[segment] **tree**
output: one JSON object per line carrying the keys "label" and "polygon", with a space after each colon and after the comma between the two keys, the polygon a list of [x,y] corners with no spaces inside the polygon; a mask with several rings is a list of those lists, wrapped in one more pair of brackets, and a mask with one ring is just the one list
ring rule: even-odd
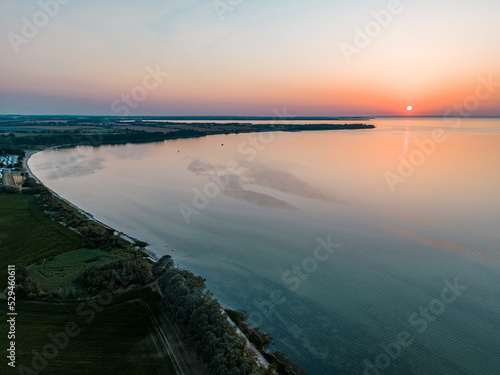
{"label": "tree", "polygon": [[170,255],[166,255],[161,258],[153,265],[152,270],[153,275],[155,278],[159,278],[165,271],[173,267],[174,265],[174,261],[173,261],[171,256]]}

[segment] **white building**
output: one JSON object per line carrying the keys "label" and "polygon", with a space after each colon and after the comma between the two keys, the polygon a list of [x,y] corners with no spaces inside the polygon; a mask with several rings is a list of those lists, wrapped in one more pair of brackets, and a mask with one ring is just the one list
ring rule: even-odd
{"label": "white building", "polygon": [[0,156],[0,164],[2,164],[7,167],[13,166],[18,163],[19,159],[19,156],[15,155],[8,155],[4,156]]}

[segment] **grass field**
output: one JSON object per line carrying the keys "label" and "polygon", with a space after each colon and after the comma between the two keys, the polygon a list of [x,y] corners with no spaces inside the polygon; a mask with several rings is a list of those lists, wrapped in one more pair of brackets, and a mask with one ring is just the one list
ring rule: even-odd
{"label": "grass field", "polygon": [[[92,375],[101,374],[142,375],[160,374],[170,375],[177,374],[170,359],[167,346],[163,343],[162,334],[154,324],[160,313],[156,307],[160,297],[148,287],[114,296],[111,300],[74,302],[70,303],[21,302],[17,304],[16,335],[17,369],[8,368],[5,356],[0,362],[0,373],[6,375],[24,373],[29,374],[35,369],[41,375]],[[6,343],[6,325],[3,318],[0,326],[1,342]],[[69,335],[65,333],[68,322],[74,325],[72,332],[79,333]],[[5,316],[5,304],[2,303],[1,313]],[[19,372],[22,368],[26,372]]]}
{"label": "grass field", "polygon": [[[99,300],[63,301],[16,301],[16,368],[10,368],[5,354],[0,362],[0,374],[63,375],[112,375],[116,374],[131,375],[151,374],[166,375],[195,375],[204,374],[203,367],[183,345],[175,333],[166,315],[159,308],[160,296],[148,286]],[[0,286],[4,289],[7,284],[7,265],[27,264],[29,275],[45,290],[73,287],[77,276],[90,266],[103,264],[129,255],[118,250],[106,252],[83,248],[85,239],[75,232],[49,219],[38,206],[34,196],[15,194],[10,195],[0,194]],[[7,301],[0,299],[0,313],[4,318],[0,319],[0,349],[5,353],[9,346],[7,316]]]}
{"label": "grass field", "polygon": [[28,265],[60,254],[82,248],[85,241],[83,237],[71,230],[47,218],[44,213],[38,206],[34,196],[15,194],[0,194],[0,287],[2,291],[7,285],[7,265],[12,264],[16,265],[23,264]]}
{"label": "grass field", "polygon": [[104,252],[97,249],[78,249],[49,259],[42,264],[36,264],[28,267],[28,274],[38,285],[42,289],[48,293],[55,293],[61,289],[72,289],[78,292],[83,292],[83,288],[75,282],[76,278],[91,266],[99,266],[114,260],[122,259],[124,257],[115,252]]}

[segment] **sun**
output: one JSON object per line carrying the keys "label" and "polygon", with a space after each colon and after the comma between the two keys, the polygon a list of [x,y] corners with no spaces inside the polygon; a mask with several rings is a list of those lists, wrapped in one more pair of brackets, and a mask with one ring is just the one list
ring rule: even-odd
{"label": "sun", "polygon": [[413,107],[412,106],[408,106],[407,109],[408,111],[412,111]]}

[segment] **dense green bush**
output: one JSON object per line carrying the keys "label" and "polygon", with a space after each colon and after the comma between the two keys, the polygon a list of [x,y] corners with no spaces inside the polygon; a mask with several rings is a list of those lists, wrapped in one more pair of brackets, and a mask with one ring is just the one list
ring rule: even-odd
{"label": "dense green bush", "polygon": [[96,295],[103,291],[112,292],[133,287],[143,286],[152,281],[151,263],[143,258],[134,258],[136,259],[121,260],[109,263],[98,267],[94,266],[85,271],[82,275],[77,278],[77,282],[83,286],[89,295]]}
{"label": "dense green bush", "polygon": [[0,193],[13,194],[19,193],[19,190],[13,187],[8,186],[4,185],[0,185]]}

